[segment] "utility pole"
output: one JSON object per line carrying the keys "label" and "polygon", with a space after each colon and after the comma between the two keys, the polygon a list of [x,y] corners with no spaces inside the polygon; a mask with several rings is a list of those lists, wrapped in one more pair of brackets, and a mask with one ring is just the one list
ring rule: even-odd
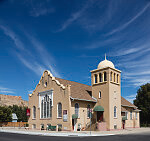
{"label": "utility pole", "polygon": [[91,134],[91,123],[92,113],[92,109],[90,109],[90,136]]}

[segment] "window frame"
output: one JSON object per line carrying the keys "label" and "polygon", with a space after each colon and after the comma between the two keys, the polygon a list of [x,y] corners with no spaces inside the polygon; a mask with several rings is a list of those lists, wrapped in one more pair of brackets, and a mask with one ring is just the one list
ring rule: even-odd
{"label": "window frame", "polygon": [[[75,109],[75,113],[78,117],[79,118],[79,103],[75,103]],[[77,104],[78,106],[76,107]]]}
{"label": "window frame", "polygon": [[131,110],[130,113],[130,120],[133,120],[133,115]]}
{"label": "window frame", "polygon": [[101,99],[101,91],[99,91],[99,99]]}
{"label": "window frame", "polygon": [[[62,103],[60,101],[57,105],[57,118],[62,118]],[[60,107],[59,108],[59,106],[60,106]]]}
{"label": "window frame", "polygon": [[98,82],[97,74],[94,74],[94,83],[97,84]]}
{"label": "window frame", "polygon": [[118,107],[114,106],[114,118],[117,118],[117,108]]}
{"label": "window frame", "polygon": [[33,115],[32,119],[36,119],[36,106],[33,106]]}
{"label": "window frame", "polygon": [[91,105],[89,103],[87,106],[87,118],[90,118],[90,113]]}

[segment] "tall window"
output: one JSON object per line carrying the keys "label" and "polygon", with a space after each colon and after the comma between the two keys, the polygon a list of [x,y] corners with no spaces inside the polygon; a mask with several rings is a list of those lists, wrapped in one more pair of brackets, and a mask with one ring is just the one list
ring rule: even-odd
{"label": "tall window", "polygon": [[90,105],[87,105],[87,117],[90,118]]}
{"label": "tall window", "polygon": [[132,111],[130,111],[130,120],[132,120]]}
{"label": "tall window", "polygon": [[101,98],[101,91],[99,91],[99,98]]}
{"label": "tall window", "polygon": [[41,102],[41,118],[48,118],[52,117],[52,100],[48,97],[50,96],[45,95],[45,96]]}
{"label": "tall window", "polygon": [[110,81],[112,81],[112,79],[113,73],[111,71],[110,76]]}
{"label": "tall window", "polygon": [[97,74],[95,74],[95,83],[97,83]]}
{"label": "tall window", "polygon": [[125,112],[125,116],[128,120],[128,112]]}
{"label": "tall window", "polygon": [[79,104],[77,102],[75,105],[75,113],[79,118]]}
{"label": "tall window", "polygon": [[102,82],[102,74],[100,72],[99,77],[99,82]]}
{"label": "tall window", "polygon": [[117,115],[117,108],[118,107],[114,106],[114,116],[116,119]]}
{"label": "tall window", "polygon": [[116,74],[114,72],[114,82],[116,82]]}
{"label": "tall window", "polygon": [[62,104],[60,103],[58,103],[57,108],[57,114],[58,118],[62,118]]}
{"label": "tall window", "polygon": [[108,73],[104,72],[104,81],[107,81],[107,74]]}
{"label": "tall window", "polygon": [[119,83],[119,75],[117,73],[117,83]]}
{"label": "tall window", "polygon": [[36,117],[36,108],[37,107],[33,106],[33,119],[37,118]]}
{"label": "tall window", "polygon": [[137,111],[136,113],[136,121],[137,119]]}

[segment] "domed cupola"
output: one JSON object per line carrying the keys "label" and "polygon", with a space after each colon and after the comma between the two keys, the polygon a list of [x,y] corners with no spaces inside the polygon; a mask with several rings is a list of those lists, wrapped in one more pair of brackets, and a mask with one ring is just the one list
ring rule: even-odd
{"label": "domed cupola", "polygon": [[115,68],[114,64],[110,61],[106,59],[106,53],[105,56],[105,60],[101,61],[98,65],[98,69],[101,69],[109,67],[111,68]]}

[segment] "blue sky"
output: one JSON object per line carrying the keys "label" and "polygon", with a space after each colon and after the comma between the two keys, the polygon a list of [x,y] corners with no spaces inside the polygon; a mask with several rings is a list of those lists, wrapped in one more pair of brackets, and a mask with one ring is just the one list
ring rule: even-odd
{"label": "blue sky", "polygon": [[21,96],[26,100],[28,100],[28,94],[32,92],[37,84],[44,70],[50,70],[54,76],[69,80],[71,80],[90,85],[90,71],[97,68],[98,63],[104,59],[104,54],[107,53],[107,59],[112,61],[115,65],[116,68],[122,71],[122,96],[131,101],[135,98],[136,92],[140,85],[150,82],[150,39],[150,1],[146,0],[101,0],[20,0],[0,0],[0,93]]}

